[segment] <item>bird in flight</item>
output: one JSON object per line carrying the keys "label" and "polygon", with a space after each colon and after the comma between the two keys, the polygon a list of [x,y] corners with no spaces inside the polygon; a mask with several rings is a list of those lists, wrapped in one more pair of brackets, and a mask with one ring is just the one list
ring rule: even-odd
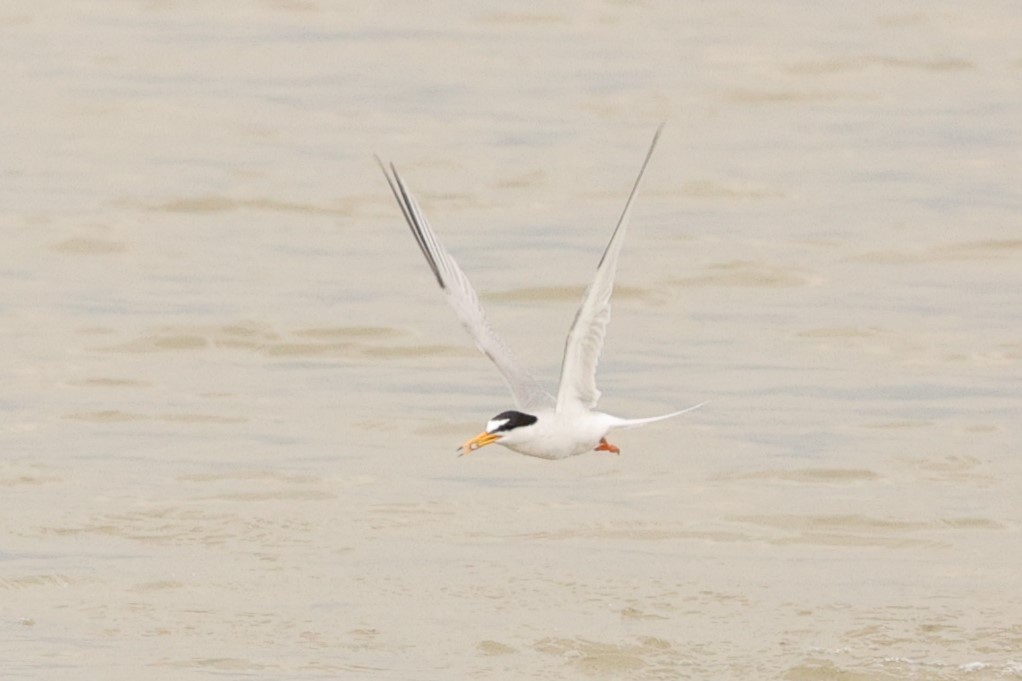
{"label": "bird in flight", "polygon": [[494,442],[522,454],[547,459],[560,459],[594,450],[619,453],[620,449],[606,440],[610,430],[640,426],[666,419],[697,409],[701,404],[668,414],[646,418],[628,419],[593,410],[601,395],[596,385],[595,375],[610,315],[610,303],[617,266],[632,205],[662,129],[662,124],[656,132],[615,229],[597,267],[595,278],[586,291],[565,343],[559,387],[556,397],[547,392],[517,360],[489,324],[477,294],[462,269],[444,247],[429,224],[418,203],[392,163],[389,168],[377,159],[407,223],[436,280],[459,319],[481,350],[498,368],[510,388],[516,408],[501,412],[488,421],[483,432],[458,448],[462,456]]}

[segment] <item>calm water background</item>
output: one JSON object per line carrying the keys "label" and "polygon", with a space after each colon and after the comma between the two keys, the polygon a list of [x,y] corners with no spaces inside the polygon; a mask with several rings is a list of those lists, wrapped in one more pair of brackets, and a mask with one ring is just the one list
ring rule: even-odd
{"label": "calm water background", "polygon": [[[796,3],[369,3],[20,2],[1,6],[0,303],[0,664],[7,679],[357,678],[1022,679],[1022,41],[1022,11],[1016,2]],[[458,327],[419,256],[371,156],[394,160],[486,300],[492,321],[524,360],[553,381],[564,335],[657,123],[669,121],[633,217],[600,376],[605,410],[638,417],[709,399],[709,406],[683,419],[619,435],[620,458],[598,453],[551,464],[494,448],[457,460],[453,448],[509,403],[502,382]]]}

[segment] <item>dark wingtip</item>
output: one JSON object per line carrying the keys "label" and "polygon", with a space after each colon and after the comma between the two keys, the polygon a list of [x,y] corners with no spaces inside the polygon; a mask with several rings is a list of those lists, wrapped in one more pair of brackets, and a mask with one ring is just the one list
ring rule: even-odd
{"label": "dark wingtip", "polygon": [[429,249],[422,229],[417,220],[411,199],[406,190],[393,163],[389,164],[390,172],[378,155],[373,155],[381,169],[409,227],[435,278],[441,289],[446,289],[446,285],[442,277],[437,263]]}
{"label": "dark wingtip", "polygon": [[655,132],[649,147],[633,185],[631,191],[620,216],[614,231],[597,265],[597,270],[601,267],[609,252],[611,246],[614,242],[614,238],[627,216],[632,203],[638,192],[638,189],[657,145],[660,136],[666,124],[666,120],[660,123]]}

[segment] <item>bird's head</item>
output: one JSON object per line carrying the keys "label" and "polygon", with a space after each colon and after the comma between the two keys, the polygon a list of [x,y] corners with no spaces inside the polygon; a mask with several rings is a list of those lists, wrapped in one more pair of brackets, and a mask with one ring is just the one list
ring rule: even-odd
{"label": "bird's head", "polygon": [[465,455],[490,444],[502,442],[508,443],[525,434],[525,431],[537,421],[537,417],[526,413],[512,410],[502,412],[489,420],[484,431],[461,446],[461,455]]}

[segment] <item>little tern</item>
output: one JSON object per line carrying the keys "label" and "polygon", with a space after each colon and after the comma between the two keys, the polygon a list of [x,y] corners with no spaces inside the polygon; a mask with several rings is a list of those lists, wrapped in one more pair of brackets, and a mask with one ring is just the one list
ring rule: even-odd
{"label": "little tern", "polygon": [[495,364],[507,383],[515,401],[516,409],[503,411],[488,421],[484,431],[458,448],[463,456],[494,442],[525,455],[548,459],[560,459],[594,450],[619,453],[619,448],[607,441],[606,436],[613,429],[636,427],[666,419],[697,409],[702,403],[680,411],[653,417],[628,419],[593,410],[601,395],[596,385],[595,375],[610,315],[610,302],[617,265],[632,205],[662,129],[662,124],[656,132],[611,238],[598,264],[594,280],[586,291],[565,343],[558,393],[556,397],[547,392],[517,360],[489,324],[477,294],[463,271],[444,247],[429,224],[418,203],[392,163],[389,169],[377,159],[407,223],[436,280],[459,319],[484,354]]}

